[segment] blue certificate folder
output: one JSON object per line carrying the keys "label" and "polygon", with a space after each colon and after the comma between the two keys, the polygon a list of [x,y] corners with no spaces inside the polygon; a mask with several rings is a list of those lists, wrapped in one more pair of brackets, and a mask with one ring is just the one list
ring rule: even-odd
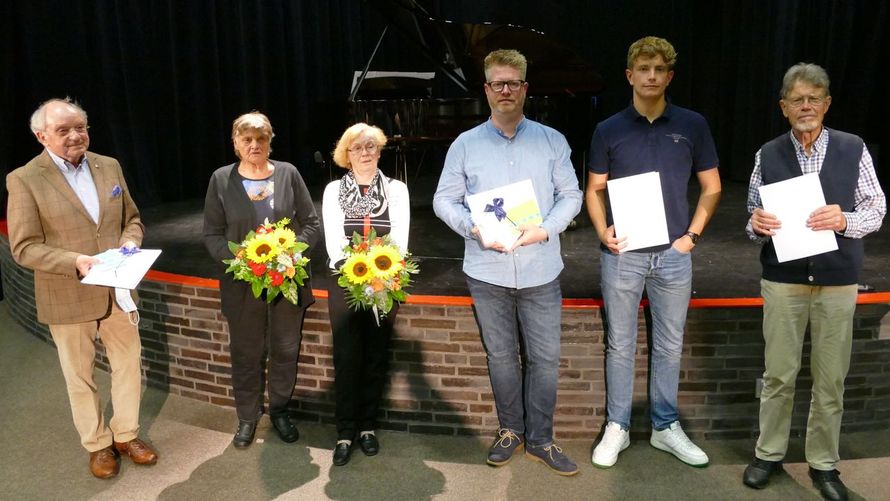
{"label": "blue certificate folder", "polygon": [[93,256],[101,260],[101,262],[93,266],[89,273],[80,281],[85,284],[106,286],[118,288],[135,289],[162,251],[158,249],[141,249],[137,252],[130,254],[126,254],[115,248]]}

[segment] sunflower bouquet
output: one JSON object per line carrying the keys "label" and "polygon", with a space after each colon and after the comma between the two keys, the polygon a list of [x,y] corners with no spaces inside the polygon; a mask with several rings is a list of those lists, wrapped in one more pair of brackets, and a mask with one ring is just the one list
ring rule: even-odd
{"label": "sunflower bouquet", "polygon": [[309,259],[302,254],[309,247],[306,243],[297,241],[295,232],[286,226],[291,222],[287,217],[271,224],[267,219],[255,230],[249,232],[242,243],[228,242],[228,246],[235,258],[222,261],[228,265],[226,273],[233,272],[233,279],[250,283],[254,297],[258,298],[266,290],[266,301],[270,303],[280,294],[287,300],[296,305],[299,297],[298,290],[308,276],[306,269]]}
{"label": "sunflower bouquet", "polygon": [[385,315],[392,309],[394,302],[404,302],[407,296],[404,289],[410,285],[411,274],[416,274],[419,270],[416,262],[407,252],[403,255],[388,235],[379,238],[373,228],[366,239],[355,232],[349,245],[344,247],[345,261],[339,270],[338,286],[345,288],[348,305],[355,309],[372,310],[377,320]]}

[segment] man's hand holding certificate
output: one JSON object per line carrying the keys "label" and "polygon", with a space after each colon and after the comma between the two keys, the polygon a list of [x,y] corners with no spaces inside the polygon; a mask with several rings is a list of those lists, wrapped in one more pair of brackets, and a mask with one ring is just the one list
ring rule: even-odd
{"label": "man's hand holding certificate", "polygon": [[479,231],[479,237],[483,243],[497,250],[505,251],[512,250],[518,243],[522,245],[523,232],[535,231],[543,220],[530,179],[467,196],[467,200],[473,221]]}
{"label": "man's hand holding certificate", "polygon": [[764,210],[773,217],[768,219],[772,224],[760,223],[760,218],[752,217],[752,226],[755,232],[771,236],[778,261],[785,262],[837,250],[837,241],[831,228],[843,229],[845,225],[842,214],[832,214],[840,210],[825,205],[825,200],[818,174],[812,173],[759,187]]}
{"label": "man's hand holding certificate", "polygon": [[659,172],[650,172],[607,181],[609,199],[613,218],[616,238],[626,238],[627,245],[620,248],[620,252],[650,247],[670,243]]}
{"label": "man's hand holding certificate", "polygon": [[106,286],[127,289],[135,289],[149,269],[161,253],[160,249],[139,249],[135,247],[123,247],[108,250],[92,257],[92,264],[87,274],[81,281],[85,284]]}

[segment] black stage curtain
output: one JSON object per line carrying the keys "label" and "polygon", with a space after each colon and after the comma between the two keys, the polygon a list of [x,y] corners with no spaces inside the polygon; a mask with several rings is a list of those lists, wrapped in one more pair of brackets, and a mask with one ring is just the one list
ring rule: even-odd
{"label": "black stage curtain", "polygon": [[[211,170],[235,159],[229,137],[231,121],[240,113],[256,109],[269,114],[276,131],[273,157],[297,163],[309,183],[325,182],[328,173],[312,165],[313,151],[329,152],[347,120],[346,103],[353,71],[362,68],[388,19],[362,0],[67,0],[32,0],[23,2],[0,2],[0,30],[5,36],[0,83],[0,170],[3,174],[23,164],[41,150],[26,126],[31,112],[45,98],[68,95],[79,100],[90,114],[92,150],[120,158],[137,201],[144,206],[203,197]],[[669,94],[674,103],[697,110],[709,119],[718,146],[724,179],[746,181],[758,146],[788,128],[777,106],[781,76],[790,65],[802,60],[825,65],[832,79],[833,101],[826,124],[863,136],[879,158],[888,133],[882,119],[890,114],[884,82],[883,57],[890,48],[890,7],[882,1],[783,0],[758,2],[606,0],[550,2],[523,0],[421,0],[432,16],[462,22],[511,23],[536,28],[572,47],[600,70],[608,86],[599,99],[601,117],[626,107],[631,95],[623,73],[627,47],[633,40],[651,33],[671,40],[680,56]],[[372,69],[431,70],[403,35],[390,31]],[[878,169],[886,186],[889,168]]]}

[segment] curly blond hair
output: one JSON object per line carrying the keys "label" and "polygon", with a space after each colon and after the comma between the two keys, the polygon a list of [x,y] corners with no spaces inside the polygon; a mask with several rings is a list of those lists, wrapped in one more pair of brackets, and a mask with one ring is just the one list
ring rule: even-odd
{"label": "curly blond hair", "polygon": [[667,65],[669,70],[672,70],[676,62],[677,57],[677,53],[672,44],[665,39],[653,36],[647,36],[636,41],[629,47],[627,55],[627,69],[633,70],[634,61],[641,56],[649,58],[660,55]]}

